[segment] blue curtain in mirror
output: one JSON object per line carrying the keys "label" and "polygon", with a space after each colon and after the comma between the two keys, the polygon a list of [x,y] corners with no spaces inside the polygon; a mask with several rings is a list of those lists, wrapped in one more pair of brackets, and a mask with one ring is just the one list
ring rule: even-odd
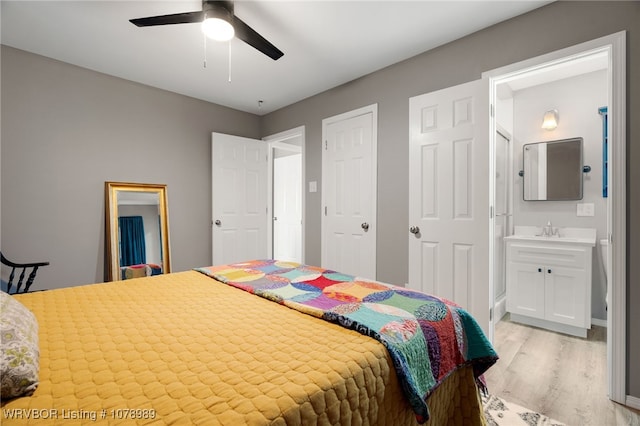
{"label": "blue curtain in mirror", "polygon": [[145,237],[143,220],[142,216],[123,216],[119,218],[120,240],[120,266],[126,266],[142,264],[146,264],[146,256]]}
{"label": "blue curtain in mirror", "polygon": [[603,198],[608,198],[608,107],[602,107],[597,110],[602,117],[602,174],[602,194]]}

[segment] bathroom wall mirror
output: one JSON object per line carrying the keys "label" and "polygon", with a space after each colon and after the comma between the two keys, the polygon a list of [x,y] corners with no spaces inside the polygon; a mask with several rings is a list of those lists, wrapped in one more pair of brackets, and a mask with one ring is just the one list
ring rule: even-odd
{"label": "bathroom wall mirror", "polygon": [[583,198],[583,138],[577,138],[527,144],[523,145],[523,161],[524,165],[523,178],[523,197],[525,201],[546,201],[579,200]]}
{"label": "bathroom wall mirror", "polygon": [[171,272],[169,237],[167,190],[165,184],[152,184],[117,182],[105,182],[105,202],[106,212],[105,219],[106,263],[106,277],[108,281],[113,281],[160,274]]}

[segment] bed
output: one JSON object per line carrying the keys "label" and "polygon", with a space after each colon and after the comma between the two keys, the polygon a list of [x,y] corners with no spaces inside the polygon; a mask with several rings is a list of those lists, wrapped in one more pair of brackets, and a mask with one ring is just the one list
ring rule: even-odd
{"label": "bed", "polygon": [[[448,371],[442,371],[426,400],[428,419],[419,416],[407,395],[406,386],[387,344],[351,322],[349,327],[335,317],[327,321],[308,308],[295,309],[294,305],[308,297],[295,293],[292,303],[263,290],[266,278],[280,284],[285,272],[292,282],[304,283],[319,279],[327,286],[327,276],[338,280],[344,288],[348,276],[307,266],[274,261],[254,261],[239,265],[224,265],[156,276],[3,297],[19,302],[33,313],[38,325],[39,383],[31,395],[2,399],[2,424],[103,424],[302,425],[408,425],[485,424],[478,388],[482,373],[498,359],[483,335],[466,334],[457,329],[451,337],[468,352],[476,350],[476,358],[463,360]],[[261,267],[266,272],[258,281],[253,273]],[[365,287],[374,288],[380,283],[368,282]]]}
{"label": "bed", "polygon": [[135,278],[139,278],[149,276],[153,276],[162,274],[162,266],[158,264],[147,263],[145,264],[141,264],[125,266],[120,266],[120,271],[121,279],[123,280]]}

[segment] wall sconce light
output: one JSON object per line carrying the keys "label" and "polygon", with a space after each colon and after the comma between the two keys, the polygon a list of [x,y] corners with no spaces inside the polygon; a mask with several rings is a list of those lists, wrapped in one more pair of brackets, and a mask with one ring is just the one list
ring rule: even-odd
{"label": "wall sconce light", "polygon": [[559,118],[558,110],[554,109],[545,112],[543,119],[543,122],[541,127],[546,130],[552,130],[556,128],[558,124]]}

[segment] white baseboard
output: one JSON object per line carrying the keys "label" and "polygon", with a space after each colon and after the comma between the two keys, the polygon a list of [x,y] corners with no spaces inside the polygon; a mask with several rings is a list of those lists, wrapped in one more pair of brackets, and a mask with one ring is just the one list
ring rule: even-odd
{"label": "white baseboard", "polygon": [[587,329],[546,320],[522,315],[511,312],[510,317],[511,321],[546,329],[557,332],[571,335],[583,338],[587,338]]}
{"label": "white baseboard", "polygon": [[640,410],[640,398],[635,397],[633,396],[627,395],[626,398],[626,404],[627,406],[635,409]]}
{"label": "white baseboard", "polygon": [[607,320],[598,319],[596,318],[592,318],[591,323],[593,325],[604,327],[606,328],[607,326]]}
{"label": "white baseboard", "polygon": [[503,317],[507,313],[506,308],[506,295],[503,295],[500,299],[495,302],[494,311],[494,319],[495,323],[498,323]]}

